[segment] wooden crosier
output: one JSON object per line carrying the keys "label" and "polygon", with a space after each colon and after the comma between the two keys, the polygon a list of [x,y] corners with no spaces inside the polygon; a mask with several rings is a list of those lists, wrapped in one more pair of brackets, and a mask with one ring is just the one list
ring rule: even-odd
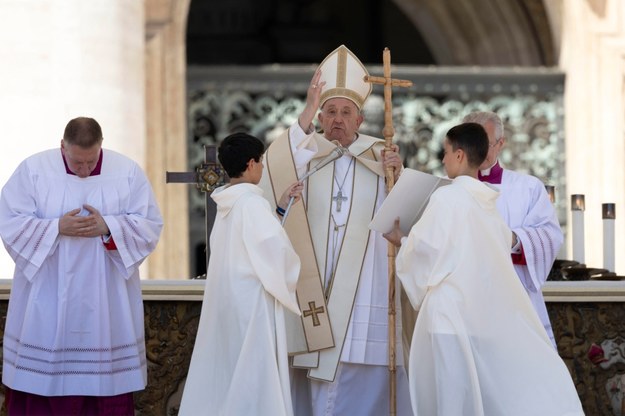
{"label": "wooden crosier", "polygon": [[[396,248],[390,241],[388,244],[388,304],[389,310],[388,314],[389,360],[388,364],[390,376],[389,393],[390,397],[389,406],[389,415],[396,416],[396,323],[395,289],[396,273],[395,266]],[[412,86],[412,82],[407,80],[391,79],[390,56],[390,50],[386,47],[383,52],[383,67],[384,77],[365,76],[364,81],[371,83],[384,85],[384,123],[383,134],[385,141],[385,151],[391,151],[393,142],[394,130],[392,116],[392,87],[396,86],[401,87],[408,87]],[[393,187],[395,182],[394,169],[388,166],[385,171],[386,184],[388,193]]]}

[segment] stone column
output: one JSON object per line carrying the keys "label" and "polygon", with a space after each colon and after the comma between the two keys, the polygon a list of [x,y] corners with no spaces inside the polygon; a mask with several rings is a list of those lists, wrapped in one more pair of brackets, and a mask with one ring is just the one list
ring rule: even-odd
{"label": "stone column", "polygon": [[[625,207],[625,124],[624,120],[625,108],[625,28],[622,23],[625,18],[625,3],[621,0],[585,0],[581,1],[563,1],[560,6],[562,11],[562,38],[560,66],[566,72],[565,97],[565,132],[567,189],[570,194],[584,194],[586,203],[585,221],[586,249],[586,262],[589,267],[602,267],[602,222],[601,211],[602,203],[616,203],[617,210]],[[625,221],[616,221],[616,253],[625,251]],[[625,273],[625,257],[616,255],[616,271],[620,274]],[[567,245],[571,247],[570,232]]]}
{"label": "stone column", "polygon": [[150,279],[186,279],[190,277],[188,192],[191,186],[180,184],[165,184],[165,171],[187,171],[186,79],[186,26],[190,0],[147,0],[145,4],[146,10],[146,46],[145,51],[146,73],[146,94],[145,99],[147,115],[147,171],[152,183],[165,223],[161,240],[157,248],[150,258],[151,270]]}
{"label": "stone column", "polygon": [[[0,81],[0,126],[3,146],[0,155],[0,184],[4,184],[19,162],[32,153],[59,146],[65,124],[72,118],[79,116],[89,116],[97,119],[102,126],[104,135],[104,146],[129,156],[145,167],[146,139],[145,81],[144,50],[145,43],[143,2],[119,0],[94,1],[74,0],[22,0],[0,2],[0,60],[2,67]],[[12,277],[13,263],[4,250],[0,252],[0,278]]]}

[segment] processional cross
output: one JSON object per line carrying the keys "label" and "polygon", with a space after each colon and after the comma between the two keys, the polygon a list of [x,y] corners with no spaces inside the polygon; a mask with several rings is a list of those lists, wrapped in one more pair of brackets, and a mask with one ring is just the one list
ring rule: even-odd
{"label": "processional cross", "polygon": [[227,180],[227,176],[217,159],[217,147],[213,145],[208,145],[204,147],[205,154],[204,163],[197,167],[195,172],[166,172],[166,183],[178,183],[195,184],[197,188],[205,194],[205,224],[206,232],[205,236],[206,250],[206,266],[208,267],[210,253],[209,240],[216,214],[216,205],[210,195],[216,188],[225,184]]}
{"label": "processional cross", "polygon": [[[395,296],[395,266],[396,248],[390,241],[388,244],[388,306],[389,310],[388,315],[389,361],[388,365],[390,374],[389,395],[390,395],[389,414],[392,416],[396,416],[396,338],[395,323],[396,319]],[[365,81],[375,84],[380,84],[384,86],[384,122],[383,135],[385,139],[385,151],[392,151],[392,139],[394,135],[394,130],[392,116],[392,86],[407,87],[412,86],[412,82],[407,80],[391,79],[391,69],[390,50],[386,47],[383,52],[383,63],[384,77],[365,76]],[[390,192],[394,184],[394,168],[388,167],[385,171],[387,191]]]}

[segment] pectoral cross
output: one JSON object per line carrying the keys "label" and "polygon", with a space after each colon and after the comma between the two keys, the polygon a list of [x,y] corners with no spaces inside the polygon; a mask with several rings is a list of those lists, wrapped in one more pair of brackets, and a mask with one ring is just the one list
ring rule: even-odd
{"label": "pectoral cross", "polygon": [[332,200],[336,202],[336,208],[337,212],[341,212],[341,210],[342,202],[348,200],[348,198],[342,194],[342,190],[340,188],[336,196],[332,197]]}
{"label": "pectoral cross", "polygon": [[315,308],[315,301],[310,301],[312,302],[308,302],[308,304],[310,309],[302,312],[304,317],[312,316],[313,324],[313,326],[318,326],[321,324],[317,315],[321,313],[325,313],[325,308],[322,306]]}

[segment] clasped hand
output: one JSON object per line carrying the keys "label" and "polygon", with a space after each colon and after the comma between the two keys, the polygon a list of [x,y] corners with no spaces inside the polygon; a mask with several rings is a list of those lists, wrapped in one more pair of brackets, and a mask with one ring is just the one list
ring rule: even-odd
{"label": "clasped hand", "polygon": [[400,227],[400,222],[399,218],[395,218],[394,225],[392,230],[387,233],[383,234],[383,237],[397,247],[400,247],[402,238],[405,237]]}
{"label": "clasped hand", "polygon": [[294,199],[294,203],[297,203],[301,198],[301,196],[304,186],[302,182],[295,182],[288,187],[283,193],[277,205],[284,210],[286,208],[292,196]]}
{"label": "clasped hand", "polygon": [[82,207],[90,213],[86,216],[78,216],[82,209],[78,208],[70,211],[63,215],[59,220],[59,234],[74,237],[95,237],[111,233],[99,211],[90,205],[86,204]]}
{"label": "clasped hand", "polygon": [[395,144],[391,144],[391,150],[387,151],[383,149],[382,151],[383,165],[384,169],[390,168],[393,169],[395,182],[397,181],[401,173],[402,167],[402,160],[399,154],[399,147]]}

